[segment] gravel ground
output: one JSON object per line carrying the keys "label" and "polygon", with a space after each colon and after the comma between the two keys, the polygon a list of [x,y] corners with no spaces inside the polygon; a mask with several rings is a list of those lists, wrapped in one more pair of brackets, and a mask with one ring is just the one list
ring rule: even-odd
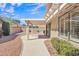
{"label": "gravel ground", "polygon": [[53,47],[50,40],[45,40],[44,42],[51,56],[57,56],[57,52]]}
{"label": "gravel ground", "polygon": [[18,36],[16,35],[11,35],[7,36],[2,36],[2,38],[0,38],[0,44],[3,43],[7,42],[16,38]]}
{"label": "gravel ground", "polygon": [[14,36],[8,39],[8,38],[6,39],[9,41],[2,43],[0,43],[0,56],[19,56],[21,53],[22,46],[22,42],[20,38],[20,36],[15,36],[17,37]]}

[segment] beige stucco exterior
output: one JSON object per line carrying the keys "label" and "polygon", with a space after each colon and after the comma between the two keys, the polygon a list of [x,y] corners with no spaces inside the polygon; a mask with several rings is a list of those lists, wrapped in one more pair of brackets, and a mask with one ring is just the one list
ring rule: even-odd
{"label": "beige stucco exterior", "polygon": [[[78,35],[79,31],[78,31],[78,24],[77,23],[79,22],[78,18],[79,19],[79,11],[78,10],[79,10],[79,4],[78,3],[62,3],[62,4],[59,4],[57,5],[58,8],[55,8],[55,10],[54,13],[52,12],[54,10],[54,7],[56,7],[56,5],[55,6],[53,6],[54,5],[53,2],[51,6],[48,4],[48,6],[50,6],[49,10],[48,10],[48,7],[47,7],[46,13],[47,12],[45,16],[45,19],[46,19],[46,24],[47,24],[48,28],[51,28],[46,32],[50,34],[50,38],[52,38],[52,37],[59,37],[62,36],[63,38],[70,39],[70,38],[73,39],[72,37],[76,37],[75,35],[77,35],[77,38],[79,37]],[[73,26],[77,26],[77,27],[73,27]],[[73,25],[72,23],[74,23]],[[51,25],[49,25],[50,23]],[[76,33],[76,31],[78,32]],[[49,11],[52,10],[52,11]],[[52,13],[50,14],[50,13]],[[49,26],[48,25],[49,25]],[[63,36],[62,35],[63,35]],[[74,36],[73,36],[74,35]]]}
{"label": "beige stucco exterior", "polygon": [[[47,17],[47,19],[46,19],[46,23],[48,25],[49,23],[52,24],[50,25],[50,30],[46,31],[49,32],[50,35],[49,36],[51,38],[51,37],[57,37],[58,36],[58,18],[57,18],[57,15],[55,15],[53,16],[52,11],[53,11],[54,14],[54,11],[58,8],[55,8],[55,7],[58,7],[58,5],[60,5],[59,3],[57,6],[56,4],[52,3],[51,5],[48,4],[48,6],[51,6],[49,7],[49,11],[47,6],[47,10],[46,10],[47,13],[46,14],[47,16],[45,18]],[[52,10],[51,12],[50,10]],[[48,28],[49,28],[49,25]],[[47,15],[47,14],[49,14]],[[51,13],[51,14],[50,13]],[[48,15],[49,15],[49,16]]]}

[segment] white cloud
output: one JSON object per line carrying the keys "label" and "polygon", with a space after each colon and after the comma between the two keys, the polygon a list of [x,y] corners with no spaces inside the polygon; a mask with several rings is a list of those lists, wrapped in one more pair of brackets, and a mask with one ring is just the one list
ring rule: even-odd
{"label": "white cloud", "polygon": [[38,5],[38,3],[30,3],[32,4],[27,4],[27,6],[31,6]]}
{"label": "white cloud", "polygon": [[2,10],[3,12],[6,6],[6,3],[0,3],[1,12]]}
{"label": "white cloud", "polygon": [[39,3],[37,6],[38,7],[36,7],[31,11],[36,11],[42,7],[46,5],[44,4]]}
{"label": "white cloud", "polygon": [[32,14],[41,13],[38,11],[34,11],[32,12],[30,13]]}
{"label": "white cloud", "polygon": [[18,6],[18,7],[22,5],[22,3],[11,3],[11,4],[10,8],[3,10],[7,13],[9,13],[13,15],[14,13],[14,9],[15,7],[13,6]]}
{"label": "white cloud", "polygon": [[12,6],[14,6],[18,3],[11,3]]}
{"label": "white cloud", "polygon": [[0,3],[0,7],[3,8],[7,7],[6,6],[6,3]]}
{"label": "white cloud", "polygon": [[17,6],[18,7],[22,5],[22,3],[11,3],[12,6]]}
{"label": "white cloud", "polygon": [[22,5],[22,3],[17,3],[17,5],[18,7]]}
{"label": "white cloud", "polygon": [[5,10],[5,12],[12,14],[14,13],[14,7],[10,7],[10,8]]}
{"label": "white cloud", "polygon": [[31,14],[40,13],[39,9],[44,6],[46,5],[44,4],[38,3],[40,4],[36,5],[38,6],[33,9],[32,10]]}

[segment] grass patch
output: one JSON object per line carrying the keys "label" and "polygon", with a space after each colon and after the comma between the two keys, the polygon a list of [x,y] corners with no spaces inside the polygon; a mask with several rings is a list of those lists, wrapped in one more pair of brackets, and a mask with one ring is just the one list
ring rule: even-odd
{"label": "grass patch", "polygon": [[52,38],[51,41],[53,47],[57,50],[58,54],[59,55],[72,56],[78,56],[79,54],[79,49],[76,48],[71,44],[70,43],[63,40],[59,40],[58,38]]}

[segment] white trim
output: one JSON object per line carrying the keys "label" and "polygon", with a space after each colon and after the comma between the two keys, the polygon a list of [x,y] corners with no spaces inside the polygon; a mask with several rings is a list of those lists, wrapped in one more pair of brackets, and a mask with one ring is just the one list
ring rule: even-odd
{"label": "white trim", "polygon": [[66,4],[68,3],[63,3],[60,7],[60,11]]}
{"label": "white trim", "polygon": [[[48,22],[58,11],[58,9],[56,9],[56,11],[50,16],[46,22]],[[64,7],[67,3],[63,3],[60,7],[60,10]]]}
{"label": "white trim", "polygon": [[58,12],[58,8],[48,19],[46,22],[47,22]]}
{"label": "white trim", "polygon": [[58,8],[53,14],[54,15],[58,12]]}

